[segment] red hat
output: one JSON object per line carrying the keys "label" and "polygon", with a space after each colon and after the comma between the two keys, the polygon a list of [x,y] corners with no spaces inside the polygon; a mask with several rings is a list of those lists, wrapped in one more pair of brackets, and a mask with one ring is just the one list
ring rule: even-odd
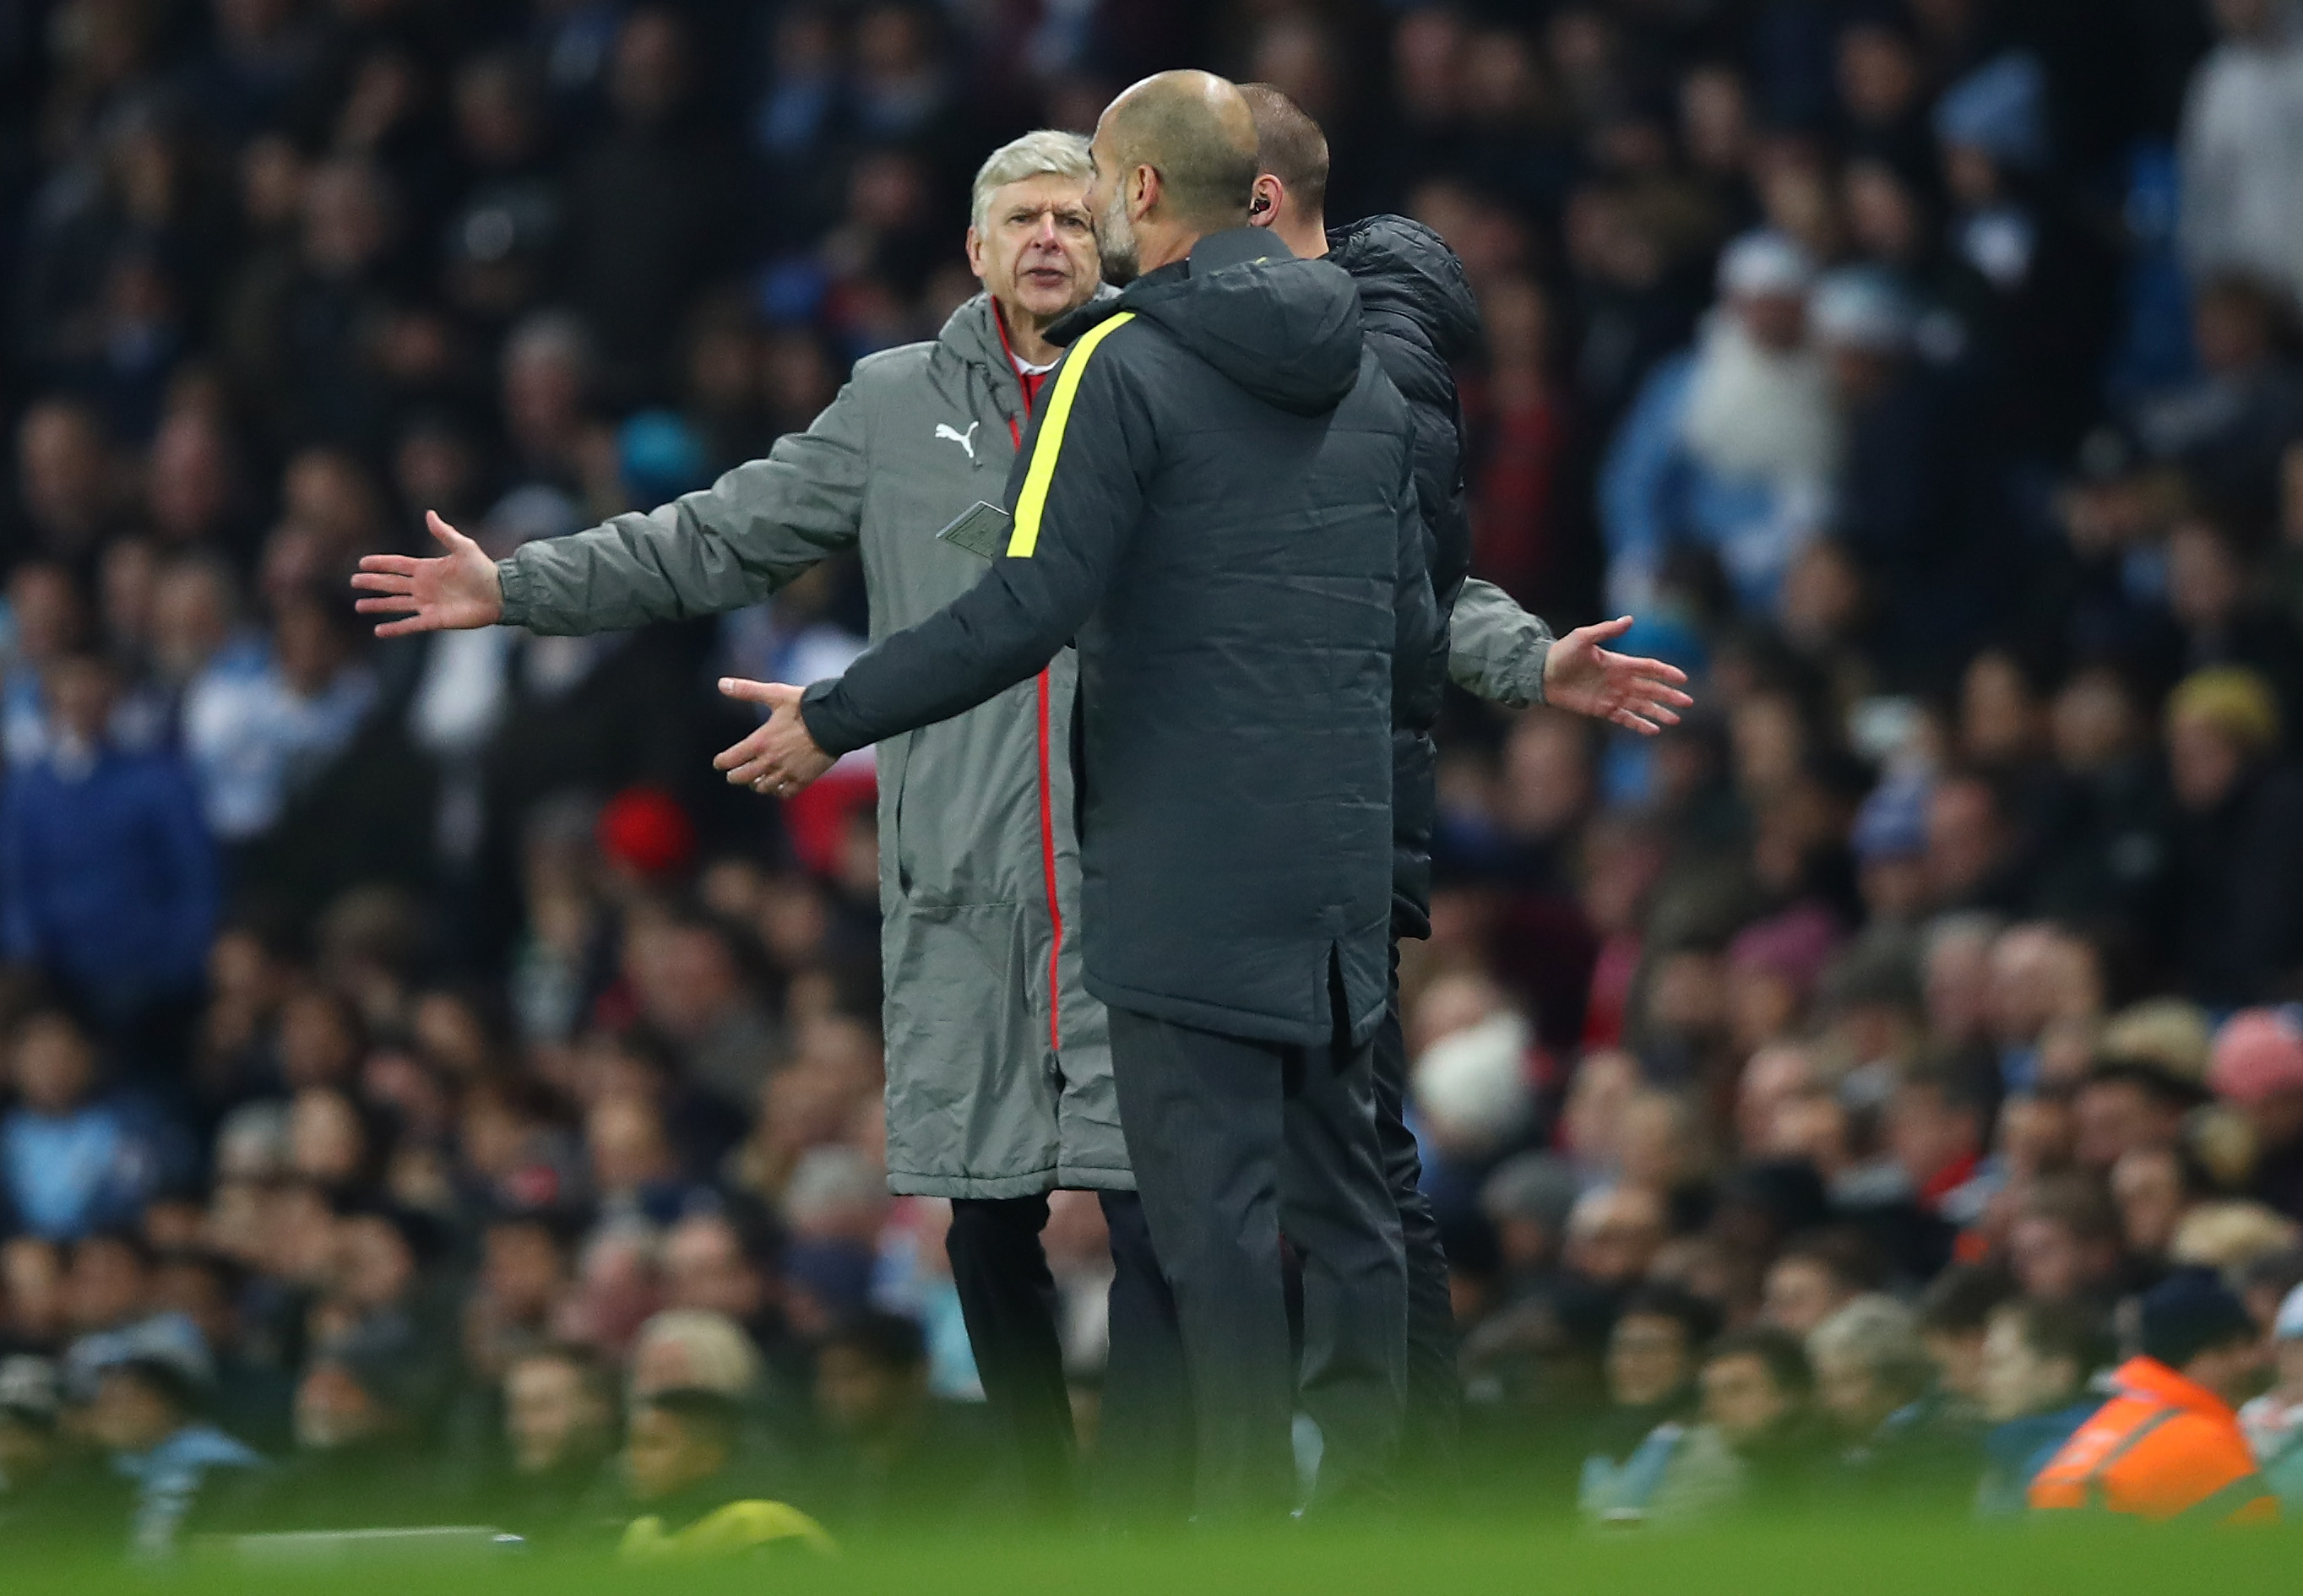
{"label": "red hat", "polygon": [[2241,1010],[2226,1022],[2215,1037],[2207,1083],[2218,1095],[2242,1104],[2253,1104],[2282,1092],[2303,1091],[2303,1030],[2288,1012],[2272,1009]]}
{"label": "red hat", "polygon": [[617,794],[601,811],[596,830],[597,845],[611,862],[645,876],[659,876],[679,871],[693,858],[697,838],[692,820],[669,791],[655,786],[634,786]]}

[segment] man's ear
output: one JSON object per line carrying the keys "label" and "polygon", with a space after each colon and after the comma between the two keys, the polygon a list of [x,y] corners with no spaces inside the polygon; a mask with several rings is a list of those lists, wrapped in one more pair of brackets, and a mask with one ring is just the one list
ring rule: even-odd
{"label": "man's ear", "polygon": [[1247,221],[1250,225],[1268,228],[1276,226],[1285,204],[1286,195],[1284,183],[1274,175],[1267,173],[1256,177],[1252,190]]}
{"label": "man's ear", "polygon": [[968,264],[974,276],[980,281],[983,280],[985,273],[983,241],[976,227],[972,223],[966,230],[965,237],[965,251]]}
{"label": "man's ear", "polygon": [[1148,165],[1140,165],[1133,169],[1130,179],[1131,202],[1128,207],[1132,220],[1143,220],[1158,207],[1163,187],[1158,169]]}

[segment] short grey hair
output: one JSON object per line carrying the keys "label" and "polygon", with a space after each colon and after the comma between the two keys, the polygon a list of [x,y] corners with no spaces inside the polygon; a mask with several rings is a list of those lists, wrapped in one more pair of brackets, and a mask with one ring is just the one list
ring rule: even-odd
{"label": "short grey hair", "polygon": [[1884,1294],[1869,1293],[1856,1297],[1819,1323],[1809,1335],[1807,1349],[1813,1363],[1846,1362],[1864,1368],[1879,1382],[1908,1399],[1923,1393],[1934,1381],[1935,1366],[1926,1347],[1918,1314],[1903,1304]]}
{"label": "short grey hair", "polygon": [[980,232],[988,232],[991,198],[999,188],[1039,176],[1059,176],[1085,183],[1093,178],[1089,140],[1077,133],[1043,128],[1025,134],[994,150],[977,171],[972,190],[971,223]]}

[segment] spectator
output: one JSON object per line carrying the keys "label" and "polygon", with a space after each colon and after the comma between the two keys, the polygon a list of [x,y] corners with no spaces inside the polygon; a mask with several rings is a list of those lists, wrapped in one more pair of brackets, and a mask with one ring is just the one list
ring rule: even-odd
{"label": "spectator", "polygon": [[579,1347],[553,1345],[516,1357],[504,1376],[503,1402],[507,1465],[490,1495],[504,1525],[527,1539],[544,1544],[578,1534],[616,1448],[618,1406],[611,1375],[596,1355]]}
{"label": "spectator", "polygon": [[2292,857],[2289,840],[2303,820],[2303,795],[2295,774],[2275,758],[2281,733],[2276,703],[2260,677],[2240,667],[2219,667],[2189,676],[2169,699],[2167,734],[2170,778],[2180,813],[2175,842],[2181,891],[2174,925],[2174,945],[2192,996],[2202,1002],[2229,1004],[2256,1001],[2303,956],[2303,932],[2293,911],[2295,882],[2303,882],[2303,862]]}
{"label": "spectator", "polygon": [[2262,1360],[2259,1333],[2241,1302],[2210,1274],[2180,1271],[2143,1296],[2138,1313],[2139,1354],[2114,1372],[2112,1395],[2037,1475],[2029,1497],[2034,1510],[2091,1509],[2164,1521],[2185,1516],[2213,1524],[2275,1521],[2279,1506],[2260,1475],[2231,1405],[2250,1386]]}
{"label": "spectator", "polygon": [[550,1339],[553,1318],[568,1288],[570,1271],[567,1243],[550,1215],[518,1212],[497,1216],[482,1229],[478,1275],[462,1316],[466,1367],[481,1378],[504,1380],[513,1361],[540,1348]]}
{"label": "spectator", "polygon": [[1946,1410],[1917,1315],[1893,1298],[1877,1294],[1856,1297],[1810,1332],[1809,1349],[1820,1403],[1835,1428],[1842,1446],[1835,1484],[1853,1498],[1911,1509],[1965,1505],[1973,1485],[1972,1439]]}
{"label": "spectator", "polygon": [[2290,1217],[2303,1218],[2303,1033],[2284,1010],[2256,1009],[2236,1015],[2216,1034],[2209,1080],[2217,1094],[2247,1118],[2256,1140],[2251,1186],[2256,1195]]}
{"label": "spectator", "polygon": [[274,625],[270,659],[260,671],[208,669],[196,680],[184,703],[184,739],[210,827],[225,844],[249,844],[275,826],[294,795],[308,789],[350,743],[375,702],[375,677],[356,656],[345,618],[318,597],[296,594],[282,604]]}
{"label": "spectator", "polygon": [[4,882],[6,950],[12,959],[50,974],[123,1037],[136,1037],[163,1009],[186,1003],[197,987],[215,921],[219,891],[216,864],[190,782],[172,756],[127,752],[113,745],[110,732],[116,686],[110,665],[91,655],[55,661],[45,673],[55,739],[45,760],[12,775],[0,816],[0,879]]}
{"label": "spectator", "polygon": [[1812,1411],[1813,1373],[1796,1338],[1775,1327],[1760,1327],[1720,1337],[1704,1358],[1700,1379],[1706,1441],[1689,1445],[1684,1465],[1666,1481],[1669,1494],[1763,1513],[1799,1512],[1813,1505],[1827,1449]]}
{"label": "spectator", "polygon": [[207,1416],[216,1427],[267,1457],[285,1453],[292,1440],[293,1381],[274,1360],[257,1354],[247,1309],[251,1285],[244,1271],[213,1253],[180,1247],[161,1254],[154,1277],[153,1302],[163,1314],[180,1314],[197,1329],[210,1359],[210,1381],[202,1404]]}
{"label": "spectator", "polygon": [[440,1482],[422,1464],[423,1423],[434,1397],[431,1377],[404,1330],[374,1324],[344,1335],[318,1352],[301,1376],[295,1399],[295,1452],[267,1475],[236,1491],[216,1509],[221,1525],[243,1532],[317,1531],[417,1524],[435,1522],[443,1502]]}
{"label": "spectator", "polygon": [[832,1440],[825,1486],[828,1518],[854,1531],[874,1526],[953,1524],[995,1499],[1001,1482],[983,1464],[989,1455],[959,1409],[937,1401],[929,1395],[927,1347],[917,1324],[908,1320],[868,1311],[835,1328],[819,1347],[815,1390],[817,1414]]}
{"label": "spectator", "polygon": [[2072,1099],[2076,1160],[2084,1170],[2107,1174],[2123,1156],[2137,1151],[2173,1148],[2181,1145],[2185,1115],[2198,1107],[2204,1094],[2198,1086],[2147,1060],[2109,1058],[2098,1060],[2078,1085]]}
{"label": "spectator", "polygon": [[1935,1387],[1939,1414],[1962,1422],[1973,1419],[1981,1410],[1988,1329],[1994,1314],[2015,1296],[2012,1281],[1995,1264],[1953,1263],[1931,1282],[1918,1303],[1919,1333],[1936,1369]]}
{"label": "spectator", "polygon": [[143,1560],[164,1560],[177,1550],[187,1523],[197,1523],[203,1503],[216,1491],[211,1477],[260,1469],[263,1462],[255,1452],[200,1416],[207,1370],[187,1360],[155,1356],[127,1358],[103,1367],[87,1423],[91,1435],[109,1454],[114,1470],[130,1482],[136,1495],[126,1541],[131,1557]]}
{"label": "spectator", "polygon": [[1675,1452],[1688,1438],[1699,1405],[1696,1375],[1704,1347],[1717,1329],[1717,1316],[1708,1305],[1687,1293],[1668,1288],[1649,1286],[1627,1300],[1610,1334],[1606,1364],[1610,1407],[1583,1462],[1579,1505],[1585,1516],[1601,1523],[1637,1522],[1648,1513],[1671,1467]]}
{"label": "spectator", "polygon": [[1762,1309],[1765,1322],[1791,1335],[1805,1338],[1833,1315],[1876,1286],[1875,1270],[1860,1237],[1850,1231],[1832,1229],[1793,1239],[1777,1253],[1767,1274]]}
{"label": "spectator", "polygon": [[[2253,518],[2269,514],[2277,505],[2281,452],[2303,421],[2303,377],[2281,350],[2282,332],[2286,320],[2278,291],[2245,277],[2224,275],[2206,280],[2194,300],[2193,338],[2202,369],[2195,380],[2145,400],[2134,417],[2139,439],[2155,456],[2180,460],[2205,502]],[[2179,587],[2172,591],[2177,620],[2191,631],[2200,629],[2203,618],[2185,612],[2198,602]],[[2291,670],[2291,638],[2285,638],[2287,660]]]}
{"label": "spectator", "polygon": [[27,550],[85,570],[104,537],[114,529],[120,502],[111,441],[96,412],[76,401],[58,396],[38,401],[25,412],[17,433],[17,465],[25,521],[19,541]]}
{"label": "spectator", "polygon": [[1492,1229],[1505,1292],[1512,1296],[1548,1290],[1561,1260],[1568,1225],[1578,1200],[1580,1184],[1572,1167],[1554,1154],[1533,1153],[1514,1155],[1495,1167],[1480,1190],[1481,1212]]}
{"label": "spectator", "polygon": [[1757,613],[1771,610],[1777,586],[1798,548],[1818,529],[1827,486],[1837,466],[1840,440],[1822,362],[1805,335],[1805,314],[1815,268],[1799,246],[1778,235],[1759,232],[1739,241],[1721,260],[1719,288],[1725,306],[1708,324],[1695,350],[1658,367],[1645,386],[1610,455],[1601,494],[1609,557],[1608,600],[1626,612],[1651,608],[1671,555],[1683,546],[1703,550],[1719,561],[1741,604]]}
{"label": "spectator", "polygon": [[724,1313],[702,1309],[671,1308],[654,1315],[643,1325],[630,1357],[630,1394],[635,1402],[663,1389],[710,1389],[738,1402],[749,1404],[759,1398],[763,1372],[760,1352],[736,1322]]}
{"label": "spectator", "polygon": [[1981,63],[1950,87],[1936,103],[1934,119],[1953,208],[1953,248],[1988,285],[1991,333],[2002,362],[1994,374],[2004,400],[1993,417],[2013,452],[2037,460],[2062,460],[2077,443],[2096,408],[2096,374],[2116,308],[2117,275],[2111,252],[2055,186],[2043,180],[2052,165],[2048,73],[2036,53],[2012,48]]}
{"label": "spectator", "polygon": [[772,1367],[784,1366],[794,1355],[790,1334],[775,1303],[777,1283],[763,1246],[730,1215],[721,1212],[692,1214],[674,1226],[664,1237],[663,1258],[668,1307],[722,1313],[743,1329]]}
{"label": "spectator", "polygon": [[99,1071],[93,1041],[67,1014],[47,1009],[24,1019],[12,1041],[11,1073],[20,1101],[0,1120],[0,1174],[4,1174],[7,1201],[16,1225],[31,1235],[63,1242],[131,1223],[163,1183],[183,1173],[189,1161],[181,1134],[133,1097],[99,1091]]}
{"label": "spectator", "polygon": [[2123,1266],[2117,1213],[2095,1184],[2079,1176],[2064,1176],[2034,1184],[2013,1223],[2007,1241],[2011,1269],[2024,1295],[2042,1300],[2106,1308],[2117,1295]]}
{"label": "spectator", "polygon": [[787,1548],[823,1554],[834,1550],[832,1541],[813,1519],[782,1502],[747,1498],[734,1471],[741,1418],[738,1406],[719,1392],[674,1389],[647,1398],[636,1408],[624,1455],[632,1500],[645,1511],[628,1524],[619,1553],[628,1563],[713,1560]]}
{"label": "spectator", "polygon": [[2282,1514],[2303,1509],[2303,1287],[2297,1287],[2281,1305],[2271,1331],[2274,1383],[2271,1389],[2248,1402],[2240,1411],[2240,1421],[2267,1489],[2279,1499]]}
{"label": "spectator", "polygon": [[1563,1302],[1575,1304],[1575,1312],[1595,1315],[1601,1323],[1612,1315],[1615,1303],[1645,1275],[1669,1231],[1660,1195],[1644,1186],[1620,1186],[1592,1190],[1578,1199],[1568,1217],[1563,1259],[1565,1266],[1557,1294]]}
{"label": "spectator", "polygon": [[1913,1200],[1923,1212],[1953,1226],[1965,1226],[1979,1216],[1986,1194],[1978,1178],[1985,1145],[1985,1099],[1972,1082],[1948,1069],[1906,1070],[1887,1106],[1884,1131],[1887,1149]]}
{"label": "spectator", "polygon": [[113,1229],[87,1235],[72,1244],[62,1285],[63,1317],[71,1333],[63,1357],[66,1392],[74,1402],[85,1403],[95,1394],[97,1371],[109,1363],[134,1355],[164,1355],[205,1366],[208,1355],[197,1325],[183,1313],[161,1307],[156,1297],[153,1252],[139,1235],[132,1230]]}
{"label": "spectator", "polygon": [[2088,1390],[2093,1373],[2108,1361],[2108,1344],[2091,1315],[2078,1308],[2018,1298],[1994,1311],[1987,1335],[1981,1376],[1981,1412],[1992,1426],[1984,1438],[1987,1467],[1978,1497],[1978,1512],[1991,1517],[2012,1516],[2026,1510],[2033,1481],[2102,1405]]}
{"label": "spectator", "polygon": [[2160,1144],[2138,1146],[2122,1154],[2108,1172],[2112,1195],[2119,1210],[2124,1246],[2130,1256],[2148,1267],[2169,1258],[2183,1220],[2212,1187],[2208,1176],[2180,1146]]}
{"label": "spectator", "polygon": [[2277,0],[2216,0],[2209,8],[2223,38],[2193,78],[2184,109],[2181,139],[2184,198],[2180,233],[2186,263],[2203,279],[2221,271],[2255,271],[2282,283],[2290,295],[2303,296],[2303,249],[2298,249],[2299,176],[2293,165],[2280,157],[2281,134],[2303,101],[2303,39],[2299,39],[2293,9]]}

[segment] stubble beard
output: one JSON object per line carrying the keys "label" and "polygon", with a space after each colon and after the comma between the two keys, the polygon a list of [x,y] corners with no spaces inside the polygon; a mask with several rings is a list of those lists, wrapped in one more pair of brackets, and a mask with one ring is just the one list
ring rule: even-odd
{"label": "stubble beard", "polygon": [[1139,275],[1139,250],[1134,229],[1126,213],[1124,198],[1117,190],[1107,207],[1094,217],[1092,229],[1101,258],[1101,268],[1103,280],[1116,287],[1125,288]]}

